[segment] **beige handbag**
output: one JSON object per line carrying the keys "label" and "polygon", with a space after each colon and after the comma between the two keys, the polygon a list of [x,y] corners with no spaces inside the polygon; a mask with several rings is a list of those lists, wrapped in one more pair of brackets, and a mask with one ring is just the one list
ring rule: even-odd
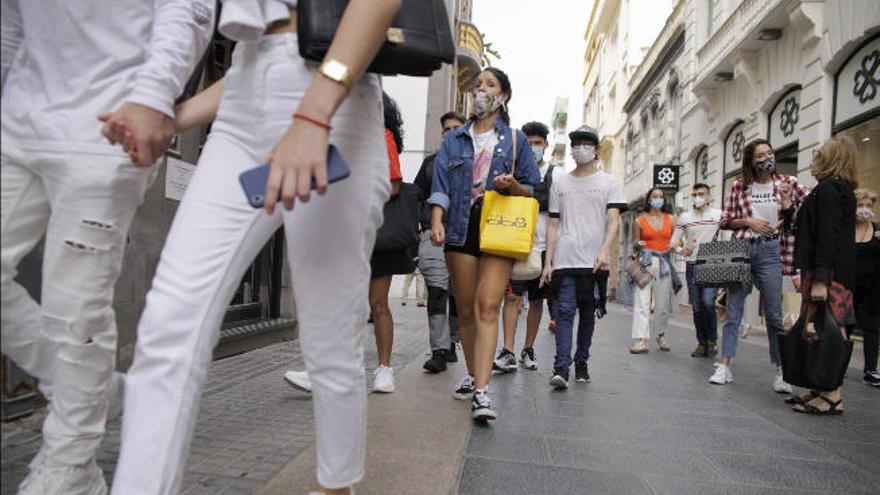
{"label": "beige handbag", "polygon": [[631,259],[625,268],[625,272],[634,282],[639,288],[643,288],[649,284],[653,280],[653,276],[641,262],[638,256]]}
{"label": "beige handbag", "polygon": [[[527,258],[523,260],[518,260],[514,263],[511,274],[510,279],[516,281],[527,281],[536,279],[541,276],[543,269],[543,265],[541,257],[541,251],[535,248],[536,244],[533,238],[532,244],[532,248]],[[516,162],[517,144],[517,133],[515,128],[512,133],[513,159],[514,167]]]}

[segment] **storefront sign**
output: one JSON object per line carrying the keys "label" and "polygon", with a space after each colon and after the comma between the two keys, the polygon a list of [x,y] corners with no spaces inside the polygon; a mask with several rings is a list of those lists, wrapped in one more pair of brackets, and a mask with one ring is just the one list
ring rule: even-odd
{"label": "storefront sign", "polygon": [[836,77],[833,126],[834,133],[880,114],[880,36],[876,36],[855,51],[841,68]]}
{"label": "storefront sign", "polygon": [[775,149],[779,149],[798,141],[800,134],[800,99],[801,91],[799,88],[790,91],[783,95],[777,103],[770,115],[769,128],[769,140]]}
{"label": "storefront sign", "polygon": [[653,186],[665,190],[678,191],[679,187],[680,171],[681,165],[665,164],[655,164],[653,168]]}

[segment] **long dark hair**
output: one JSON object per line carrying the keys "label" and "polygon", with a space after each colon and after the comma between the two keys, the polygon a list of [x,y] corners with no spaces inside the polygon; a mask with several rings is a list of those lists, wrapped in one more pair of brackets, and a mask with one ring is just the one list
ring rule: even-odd
{"label": "long dark hair", "polygon": [[[483,73],[487,71],[493,74],[499,81],[501,85],[501,93],[508,95],[507,101],[500,107],[500,115],[503,121],[509,126],[510,124],[510,119],[507,107],[512,98],[512,87],[508,75],[503,71],[495,67],[488,67],[483,69]],[[472,115],[470,120],[475,120],[476,116]]]}
{"label": "long dark hair", "polygon": [[754,181],[755,177],[755,173],[753,169],[755,151],[758,146],[763,144],[769,146],[773,150],[772,146],[769,141],[763,138],[756,138],[745,145],[743,149],[742,165],[743,183],[744,186],[750,186]]}
{"label": "long dark hair", "polygon": [[658,187],[651,187],[646,194],[644,199],[643,210],[644,213],[647,213],[651,211],[650,201],[652,193],[655,191],[659,191],[663,194],[664,204],[661,210],[663,213],[672,214],[672,208],[668,197],[665,191]]}
{"label": "long dark hair", "polygon": [[398,107],[396,103],[388,94],[383,91],[384,123],[384,127],[391,131],[399,153],[403,151],[403,135],[404,135],[402,118]]}

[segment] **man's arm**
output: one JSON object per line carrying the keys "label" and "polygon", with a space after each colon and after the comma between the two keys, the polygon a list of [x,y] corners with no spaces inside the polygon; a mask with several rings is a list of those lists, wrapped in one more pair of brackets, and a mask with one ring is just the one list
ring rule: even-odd
{"label": "man's arm", "polygon": [[606,214],[606,229],[604,242],[597,256],[594,268],[596,270],[610,270],[610,252],[614,242],[617,238],[619,229],[620,219],[620,211],[615,208],[608,208]]}
{"label": "man's arm", "polygon": [[101,133],[113,144],[121,143],[136,165],[148,166],[155,162],[164,152],[174,134],[174,101],[182,91],[194,67],[204,51],[213,31],[215,2],[211,0],[156,0],[151,37],[146,52],[146,60],[134,77],[133,89],[123,105],[113,113],[103,115],[98,118],[105,123]]}
{"label": "man's arm", "polygon": [[558,216],[550,216],[546,233],[546,251],[544,269],[542,275],[542,285],[550,283],[552,280],[553,261],[557,240],[559,224],[560,220]]}

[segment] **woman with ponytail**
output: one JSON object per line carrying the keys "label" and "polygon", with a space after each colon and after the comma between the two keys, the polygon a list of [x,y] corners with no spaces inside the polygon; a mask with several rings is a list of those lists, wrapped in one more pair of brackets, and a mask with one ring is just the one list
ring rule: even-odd
{"label": "woman with ponytail", "polygon": [[456,387],[454,398],[471,401],[472,417],[477,420],[496,419],[487,391],[497,342],[499,309],[509,280],[513,259],[481,253],[479,235],[483,196],[486,190],[496,190],[511,195],[532,196],[532,186],[540,182],[540,175],[526,136],[519,130],[511,129],[507,106],[513,93],[508,76],[497,68],[487,68],[479,74],[473,95],[473,115],[465,126],[448,133],[436,157],[432,193],[427,202],[432,205],[431,237],[435,245],[445,245],[446,257],[457,304],[461,337],[468,373]]}

